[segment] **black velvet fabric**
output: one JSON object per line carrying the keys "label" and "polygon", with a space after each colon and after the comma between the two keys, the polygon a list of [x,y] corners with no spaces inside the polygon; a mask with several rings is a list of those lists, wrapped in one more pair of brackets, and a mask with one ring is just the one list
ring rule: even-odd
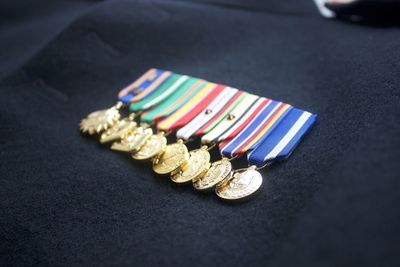
{"label": "black velvet fabric", "polygon": [[[54,10],[45,4],[31,13],[54,26],[40,36],[15,35],[14,43],[33,42],[31,52],[2,64],[1,68],[21,66],[0,83],[0,239],[0,264],[4,266],[291,266],[396,266],[400,262],[398,258],[400,231],[399,200],[399,90],[400,78],[399,29],[395,26],[375,27],[322,19],[310,1],[198,1],[74,1],[54,9],[67,17],[55,25]],[[252,201],[236,204],[224,203],[214,195],[198,193],[189,186],[176,186],[167,178],[153,174],[149,163],[136,163],[128,156],[114,152],[78,132],[79,120],[91,111],[113,105],[119,89],[151,67],[166,69],[245,89],[253,93],[290,103],[295,106],[319,114],[318,122],[290,158],[263,171],[264,182],[260,192]],[[14,17],[3,17],[1,32],[6,32]],[[2,51],[16,51],[21,50],[2,44]],[[37,1],[19,4],[33,7]]]}

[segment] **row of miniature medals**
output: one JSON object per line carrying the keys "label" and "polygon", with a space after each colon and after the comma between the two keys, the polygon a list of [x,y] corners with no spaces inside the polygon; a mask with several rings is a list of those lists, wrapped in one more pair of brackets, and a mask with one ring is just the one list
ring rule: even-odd
{"label": "row of miniature medals", "polygon": [[259,189],[262,183],[262,177],[255,165],[240,169],[234,171],[230,161],[234,158],[223,158],[210,164],[210,155],[209,150],[215,146],[202,145],[201,148],[193,150],[189,152],[184,140],[178,139],[175,143],[167,144],[167,133],[162,131],[154,132],[150,124],[144,123],[139,123],[135,121],[138,114],[132,113],[127,117],[121,119],[120,109],[125,105],[119,101],[116,105],[108,109],[96,111],[90,114],[80,122],[80,127],[81,131],[88,134],[98,136],[101,143],[112,143],[111,148],[112,150],[129,153],[133,159],[141,161],[151,161],[154,172],[161,175],[169,175],[172,181],[178,184],[184,184],[191,183],[196,190],[208,192],[213,191],[222,199],[231,200],[247,199]]}

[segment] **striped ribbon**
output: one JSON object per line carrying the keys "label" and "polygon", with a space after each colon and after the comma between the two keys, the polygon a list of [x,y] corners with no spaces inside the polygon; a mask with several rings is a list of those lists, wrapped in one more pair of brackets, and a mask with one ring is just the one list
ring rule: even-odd
{"label": "striped ribbon", "polygon": [[218,137],[217,142],[220,142],[225,140],[229,140],[233,138],[247,125],[251,122],[254,118],[270,101],[270,100],[263,97],[257,100],[237,122],[228,129],[228,130]]}
{"label": "striped ribbon", "polygon": [[185,104],[169,116],[162,120],[157,123],[157,129],[165,131],[172,131],[182,127],[188,123],[198,114],[213,100],[214,96],[219,94],[226,86],[222,85],[217,85],[213,83],[207,83],[196,95]]}
{"label": "striped ribbon", "polygon": [[143,113],[140,118],[140,120],[149,123],[153,121],[158,121],[163,118],[171,114],[181,107],[191,99],[207,84],[206,81],[191,77],[187,82],[186,82],[175,92],[167,99],[152,109]]}
{"label": "striped ribbon", "polygon": [[247,93],[243,91],[239,91],[218,113],[213,119],[209,121],[198,130],[196,132],[194,135],[195,136],[206,134],[214,128],[222,120],[243,100],[248,93]]}
{"label": "striped ribbon", "polygon": [[218,120],[221,115],[220,113],[226,109],[230,109],[233,103],[236,103],[236,99],[244,92],[238,92],[240,90],[229,87],[225,87],[218,95],[214,95],[214,99],[204,108],[202,112],[195,117],[187,124],[183,127],[177,131],[177,137],[182,139],[187,140],[192,136],[201,134],[204,127],[210,122]]}
{"label": "striped ribbon", "polygon": [[169,71],[163,71],[163,73],[162,73],[156,78],[143,90],[137,94],[132,97],[129,102],[136,102],[141,100],[145,98],[154,92],[158,87],[159,86],[169,78],[173,73]]}
{"label": "striped ribbon", "polygon": [[142,92],[146,89],[150,87],[151,86],[153,82],[157,82],[160,78],[166,71],[152,68],[145,73],[140,77],[132,83],[124,88],[119,92],[118,97],[121,102],[127,103],[131,102],[134,97],[138,94]]}
{"label": "striped ribbon", "polygon": [[288,104],[271,100],[269,100],[268,104],[253,118],[251,122],[244,127],[235,137],[230,140],[220,143],[219,147],[221,152],[224,156],[231,157],[242,154],[254,148],[257,144],[259,142],[266,138],[271,132],[287,114],[293,107]]}
{"label": "striped ribbon", "polygon": [[144,108],[141,109],[146,110],[158,104],[164,100],[168,97],[173,93],[189,79],[189,77],[185,75],[183,76],[182,76],[177,80],[169,87],[164,90],[159,90],[162,92],[153,98],[148,101],[143,107]]}
{"label": "striped ribbon", "polygon": [[143,99],[137,102],[132,103],[129,108],[131,112],[136,112],[140,110],[146,110],[158,104],[163,101],[167,98],[179,88],[183,84],[188,80],[189,76],[184,76],[177,74],[173,74],[170,76],[150,94]]}
{"label": "striped ribbon", "polygon": [[253,105],[257,105],[257,101],[259,97],[255,95],[247,93],[243,93],[243,98],[240,103],[230,110],[224,114],[222,118],[214,128],[213,128],[201,137],[201,144],[213,144],[219,141],[217,140],[231,129],[239,121],[246,115],[249,110],[252,110]]}
{"label": "striped ribbon", "polygon": [[260,165],[271,161],[289,157],[302,138],[312,126],[315,122],[317,116],[306,111],[293,108],[281,122],[272,132],[269,136],[259,143],[255,149],[248,153],[248,161],[252,164]]}
{"label": "striped ribbon", "polygon": [[266,98],[259,98],[248,108],[238,107],[238,115],[232,123],[227,122],[223,125],[216,127],[236,108],[250,94],[227,86],[214,84],[200,79],[153,68],[149,70],[134,82],[121,90],[118,95],[120,102],[131,103],[130,110],[135,112],[141,110],[146,110],[141,116],[140,120],[146,122],[157,122],[157,129],[165,131],[172,131],[179,129],[176,137],[188,140],[191,137],[200,135],[214,141],[220,142],[219,149],[224,156],[231,157],[248,152],[248,161],[252,164],[262,164],[274,160],[288,157],[306,133],[316,121],[316,115],[293,107],[288,104],[271,100]]}

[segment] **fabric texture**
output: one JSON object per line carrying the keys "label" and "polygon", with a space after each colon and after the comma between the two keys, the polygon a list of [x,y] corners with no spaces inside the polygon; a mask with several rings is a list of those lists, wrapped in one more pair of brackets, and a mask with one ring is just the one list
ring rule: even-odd
{"label": "fabric texture", "polygon": [[[399,125],[400,43],[398,26],[392,24],[378,27],[323,19],[311,1],[227,1],[148,1],[120,0],[116,1],[63,1],[57,6],[49,1],[4,1],[0,39],[25,44],[22,48],[10,46],[10,42],[0,42],[2,54],[8,54],[8,61],[1,61],[2,79],[0,87],[0,266],[312,266],[395,266],[399,264],[400,217],[399,212]],[[319,115],[317,122],[288,160],[261,171],[264,179],[260,193],[248,202],[233,204],[223,202],[214,195],[201,194],[190,187],[174,185],[168,178],[154,175],[149,164],[134,162],[129,156],[112,151],[91,138],[81,135],[78,130],[78,122],[90,112],[115,105],[118,91],[152,67],[168,70],[240,88],[254,94],[285,102]],[[42,34],[17,34],[7,37],[17,22],[27,33],[31,21],[38,19],[51,29],[34,28]],[[66,16],[60,22],[58,13]]]}

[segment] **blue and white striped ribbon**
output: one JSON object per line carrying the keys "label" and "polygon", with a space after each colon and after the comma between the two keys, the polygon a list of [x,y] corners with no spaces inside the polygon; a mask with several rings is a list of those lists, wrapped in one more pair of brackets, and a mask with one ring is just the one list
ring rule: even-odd
{"label": "blue and white striped ribbon", "polygon": [[317,115],[299,109],[293,108],[273,131],[270,135],[257,145],[257,147],[248,154],[248,161],[252,164],[261,165],[271,161],[289,157],[301,139],[313,125],[315,123]]}

